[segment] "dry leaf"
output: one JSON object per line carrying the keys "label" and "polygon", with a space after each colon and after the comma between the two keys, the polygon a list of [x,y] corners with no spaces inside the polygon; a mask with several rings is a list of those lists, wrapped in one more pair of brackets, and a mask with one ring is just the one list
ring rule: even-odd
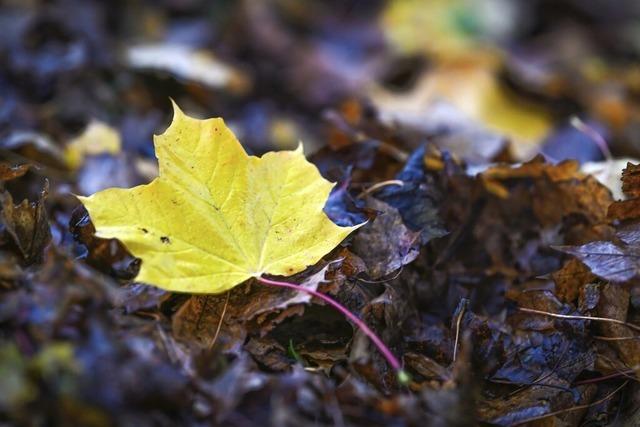
{"label": "dry leaf", "polygon": [[250,83],[247,77],[238,70],[224,63],[205,50],[195,49],[188,46],[176,44],[149,44],[130,47],[126,53],[126,59],[131,68],[165,71],[180,79],[197,82],[212,88],[227,88],[233,92],[244,93],[249,87]]}

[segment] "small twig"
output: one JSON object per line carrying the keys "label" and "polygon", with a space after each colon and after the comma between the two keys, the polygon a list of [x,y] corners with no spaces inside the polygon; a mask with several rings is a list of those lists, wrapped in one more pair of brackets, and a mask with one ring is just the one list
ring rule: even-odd
{"label": "small twig", "polygon": [[459,340],[461,321],[466,309],[467,304],[465,299],[462,306],[456,322],[456,330],[454,346],[453,353],[452,362],[456,361],[457,352]]}
{"label": "small twig", "polygon": [[399,180],[393,179],[395,180],[390,180],[379,182],[364,190],[359,194],[358,194],[357,198],[362,198],[367,195],[380,189],[381,188],[392,185],[403,186],[404,184],[403,180]]}
{"label": "small twig", "polygon": [[385,283],[394,280],[399,277],[403,270],[404,266],[401,266],[397,273],[393,276],[389,278],[385,278],[378,280],[369,280],[361,278],[358,278],[357,280],[365,283],[372,284],[376,284]]}
{"label": "small twig", "polygon": [[616,372],[606,375],[594,378],[592,378],[575,382],[574,385],[583,385],[596,383],[620,377],[625,377],[631,380],[638,381],[638,379],[634,376],[635,372],[633,369],[628,369],[630,370]]}
{"label": "small twig", "polygon": [[518,307],[517,309],[520,311],[533,314],[545,315],[551,317],[564,319],[571,320],[583,320],[600,321],[613,323],[623,325],[635,330],[640,331],[640,326],[616,319],[599,317],[584,316],[574,315],[565,315],[554,313],[538,310],[526,308]]}
{"label": "small twig", "polygon": [[215,333],[208,347],[210,351],[211,350],[215,344],[219,335],[223,322],[226,312],[230,297],[230,291],[227,291],[226,296],[225,302],[223,308]]}
{"label": "small twig", "polygon": [[640,339],[640,335],[635,335],[635,336],[615,337],[596,336],[592,336],[593,339],[596,339],[604,341],[620,341],[633,340]]}
{"label": "small twig", "polygon": [[384,141],[378,140],[378,147],[381,152],[386,154],[393,158],[397,161],[401,163],[405,163],[409,157],[409,153],[405,152],[405,151],[398,148],[391,144]]}
{"label": "small twig", "polygon": [[575,116],[570,119],[571,125],[575,127],[575,128],[589,137],[595,142],[605,159],[604,179],[605,183],[609,181],[612,172],[613,160],[613,156],[610,150],[607,142],[601,134],[591,126],[585,123],[580,119]]}
{"label": "small twig", "polygon": [[529,422],[546,418],[552,416],[554,416],[568,412],[571,412],[577,410],[586,409],[590,407],[598,405],[612,398],[616,393],[622,389],[627,385],[629,381],[625,381],[622,385],[617,388],[603,398],[596,401],[588,404],[575,406],[570,408],[559,410],[542,415],[530,418],[520,421],[513,425],[521,425]]}
{"label": "small twig", "polygon": [[509,394],[508,396],[511,396],[522,390],[527,387],[531,387],[535,386],[540,387],[544,387],[556,389],[568,393],[573,393],[572,389],[568,387],[558,385],[542,383],[537,380],[532,382],[515,382],[504,380],[490,379],[489,381],[493,383],[500,384],[519,386],[519,389]]}

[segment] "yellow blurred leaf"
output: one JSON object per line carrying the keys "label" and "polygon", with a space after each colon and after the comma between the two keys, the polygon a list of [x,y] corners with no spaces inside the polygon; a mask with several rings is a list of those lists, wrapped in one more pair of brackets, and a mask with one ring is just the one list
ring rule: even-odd
{"label": "yellow blurred leaf", "polygon": [[463,30],[458,17],[462,16],[464,4],[462,0],[434,0],[426,2],[418,0],[401,0],[390,2],[382,15],[382,25],[388,38],[394,47],[405,54],[412,54],[426,51],[451,52],[457,52],[469,49],[473,42]]}
{"label": "yellow blurred leaf", "polygon": [[444,64],[425,72],[410,92],[397,94],[381,88],[373,89],[372,96],[375,104],[388,120],[406,124],[423,123],[429,118],[429,108],[439,103],[445,102],[455,107],[457,111],[488,129],[509,138],[514,143],[512,147],[518,158],[527,158],[553,127],[553,118],[546,110],[512,93],[499,82],[494,71],[496,59],[482,54],[475,57],[468,57],[455,62]]}
{"label": "yellow blurred leaf", "polygon": [[551,130],[551,115],[544,110],[510,93],[507,89],[500,85],[492,75],[483,74],[478,76],[468,76],[478,84],[475,94],[479,100],[475,110],[470,110],[471,115],[475,116],[489,128],[520,141],[538,142]]}
{"label": "yellow blurred leaf", "polygon": [[79,136],[71,141],[65,148],[64,157],[67,164],[70,168],[75,169],[80,166],[86,156],[104,154],[118,154],[121,150],[121,139],[118,131],[106,124],[96,120],[92,120],[83,133]]}
{"label": "yellow blurred leaf", "polygon": [[390,0],[381,16],[381,26],[392,47],[402,54],[427,54],[443,59],[457,57],[481,48],[494,48],[498,41],[508,37],[516,30],[517,16],[520,10],[511,0]]}
{"label": "yellow blurred leaf", "polygon": [[154,140],[160,170],[159,176],[149,184],[127,189],[111,188],[80,199],[87,209],[96,228],[96,235],[103,238],[116,238],[122,241],[132,253],[143,260],[137,280],[155,285],[168,290],[195,293],[218,293],[228,290],[250,278],[267,274],[288,276],[314,264],[357,227],[338,227],[324,214],[323,208],[333,184],[322,178],[316,167],[305,159],[301,147],[294,151],[270,152],[261,157],[248,156],[234,135],[220,118],[199,120],[188,117],[174,105],[174,118],[169,128]]}

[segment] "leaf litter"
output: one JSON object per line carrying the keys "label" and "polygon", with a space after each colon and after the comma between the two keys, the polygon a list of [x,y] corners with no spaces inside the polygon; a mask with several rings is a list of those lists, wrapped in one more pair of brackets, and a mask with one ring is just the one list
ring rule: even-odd
{"label": "leaf litter", "polygon": [[[0,419],[10,425],[266,425],[405,426],[530,425],[534,426],[637,425],[638,414],[639,236],[638,167],[632,160],[621,175],[619,158],[638,158],[637,74],[629,61],[637,55],[633,2],[586,4],[564,1],[524,6],[524,2],[398,2],[325,6],[311,2],[242,2],[206,7],[199,2],[135,3],[117,6],[92,2],[11,3],[0,10],[7,35],[0,43],[2,109],[0,115]],[[100,234],[101,222],[79,204],[73,194],[91,194],[109,187],[132,188],[158,177],[151,137],[171,121],[170,97],[194,117],[223,116],[250,156],[294,148],[302,139],[306,157],[327,181],[336,182],[323,211],[339,227],[363,225],[338,245],[343,236],[284,279],[333,298],[365,322],[398,357],[411,380],[399,385],[394,371],[361,330],[322,301],[290,290],[266,287],[250,279],[221,294],[197,295],[167,291],[144,283],[145,256],[109,235]],[[609,159],[589,134],[569,125],[575,115],[605,138],[615,159]],[[154,54],[178,51],[181,61],[203,60],[191,70]],[[511,17],[507,25],[497,28],[491,10],[497,6]],[[192,222],[197,236],[211,231]],[[130,54],[144,46],[144,61]]]}

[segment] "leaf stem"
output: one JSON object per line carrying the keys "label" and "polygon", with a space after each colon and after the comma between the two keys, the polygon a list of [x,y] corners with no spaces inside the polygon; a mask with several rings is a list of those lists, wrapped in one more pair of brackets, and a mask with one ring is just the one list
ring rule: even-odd
{"label": "leaf stem", "polygon": [[580,119],[576,115],[570,119],[571,125],[581,132],[588,136],[594,141],[605,158],[606,161],[613,161],[613,156],[610,150],[607,142],[601,134],[591,126],[587,124]]}
{"label": "leaf stem", "polygon": [[306,293],[323,301],[337,310],[353,323],[368,336],[388,362],[397,373],[398,379],[403,384],[409,382],[409,376],[402,368],[400,361],[395,357],[391,351],[383,342],[363,321],[341,304],[332,298],[319,292],[301,286],[297,284],[269,279],[259,275],[256,279],[260,282],[267,285],[287,288]]}

